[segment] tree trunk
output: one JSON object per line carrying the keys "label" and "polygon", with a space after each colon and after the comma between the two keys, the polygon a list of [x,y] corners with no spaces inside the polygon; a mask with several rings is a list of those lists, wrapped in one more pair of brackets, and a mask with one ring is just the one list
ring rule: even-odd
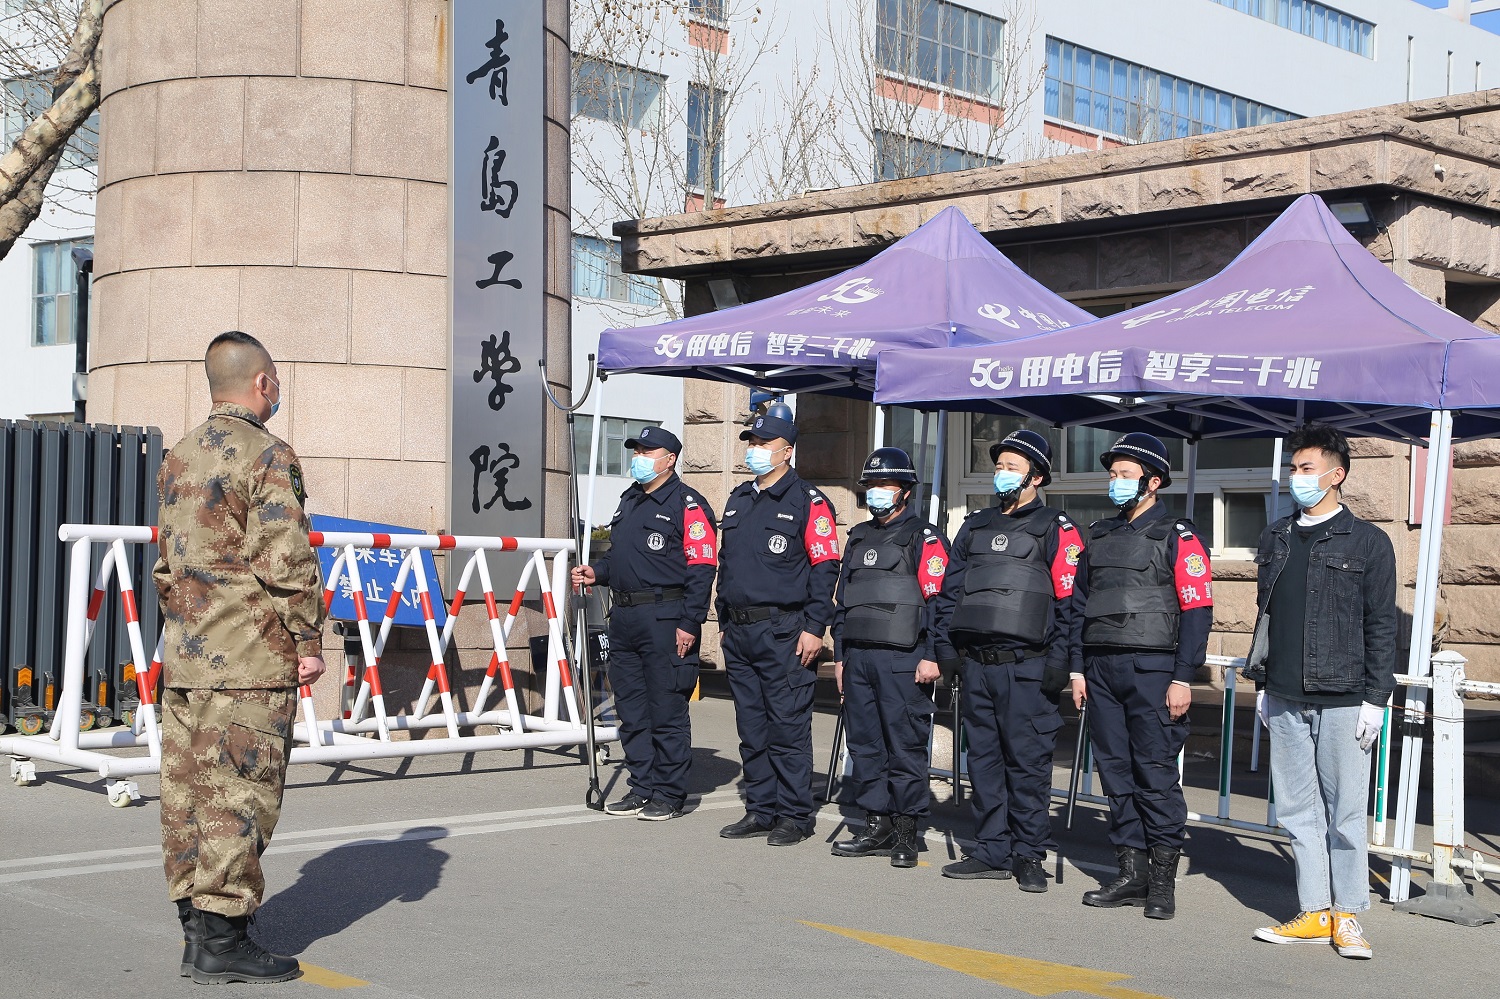
{"label": "tree trunk", "polygon": [[103,0],[89,0],[82,12],[67,53],[53,80],[53,103],[25,128],[12,148],[0,160],[0,260],[41,211],[46,187],[70,138],[99,105],[98,46],[102,28]]}

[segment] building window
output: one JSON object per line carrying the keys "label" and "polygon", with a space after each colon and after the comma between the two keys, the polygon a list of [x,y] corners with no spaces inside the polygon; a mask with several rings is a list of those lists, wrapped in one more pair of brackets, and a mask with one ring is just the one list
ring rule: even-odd
{"label": "building window", "polygon": [[[50,79],[52,74],[48,72],[34,77],[9,79],[4,82],[3,93],[4,117],[4,144],[6,149],[11,148],[30,122],[43,113],[52,103]],[[93,168],[97,162],[98,130],[98,114],[94,113],[78,128],[70,139],[58,164],[58,169]]]}
{"label": "building window", "polygon": [[620,243],[614,241],[575,233],[572,239],[573,293],[575,297],[607,300],[657,308],[661,303],[659,288],[655,279],[639,275],[627,275],[622,271]]}
{"label": "building window", "polygon": [[725,0],[689,0],[689,16],[691,20],[722,26],[727,24],[725,5]]}
{"label": "building window", "polygon": [[86,240],[39,243],[33,245],[34,270],[33,295],[33,345],[46,346],[74,343],[73,304],[76,291],[76,270],[72,257],[72,250],[79,247],[92,248],[92,241]]}
{"label": "building window", "polygon": [[574,114],[633,128],[643,128],[658,110],[666,78],[658,74],[602,60],[581,57],[574,60],[573,107]]}
{"label": "building window", "polygon": [[877,10],[877,63],[882,71],[899,77],[927,82],[940,87],[997,101],[1002,95],[1004,68],[1002,19],[939,0],[879,0]]}
{"label": "building window", "polygon": [[[615,417],[603,417],[598,454],[595,471],[599,475],[624,476],[629,474],[630,459],[624,448],[625,441],[639,434],[644,428],[661,426],[660,421],[646,421]],[[574,466],[578,474],[587,474],[593,427],[593,417],[579,414],[576,418],[576,425],[574,437]]]}
{"label": "building window", "polygon": [[1374,24],[1311,0],[1211,0],[1216,3],[1251,15],[1350,52],[1373,59]]}
{"label": "building window", "polygon": [[[969,511],[989,505],[992,499],[990,446],[1015,429],[1030,429],[1047,436],[1054,454],[1053,482],[1045,491],[1047,502],[1063,510],[1083,527],[1096,520],[1114,516],[1117,511],[1105,494],[1106,476],[1098,458],[1120,435],[1120,431],[1089,427],[1055,428],[1045,423],[986,414],[968,414],[967,459],[957,493],[964,496]],[[1194,520],[1216,557],[1248,558],[1255,548],[1261,531],[1274,519],[1270,507],[1270,466],[1274,445],[1270,439],[1208,440],[1199,443]],[[1173,468],[1173,483],[1159,497],[1171,516],[1183,516],[1186,511],[1186,450],[1182,439],[1164,438]],[[1289,508],[1286,488],[1280,492],[1283,515]],[[965,510],[953,511],[961,519]]]}
{"label": "building window", "polygon": [[[724,130],[724,109],[727,97],[726,91],[691,82],[688,89],[687,116],[687,144],[686,183],[691,188],[717,191],[721,189]],[[708,172],[705,184],[705,160],[707,160]]]}
{"label": "building window", "polygon": [[1001,164],[1003,159],[894,133],[876,130],[875,135],[875,175],[877,180],[886,181]]}
{"label": "building window", "polygon": [[1130,142],[1150,142],[1297,119],[1297,115],[1048,36],[1043,106],[1046,115]]}

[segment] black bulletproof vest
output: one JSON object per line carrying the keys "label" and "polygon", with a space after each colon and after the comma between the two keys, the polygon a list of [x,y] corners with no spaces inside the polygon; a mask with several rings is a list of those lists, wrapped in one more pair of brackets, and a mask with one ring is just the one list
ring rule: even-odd
{"label": "black bulletproof vest", "polygon": [[1103,522],[1094,525],[1087,548],[1088,568],[1088,591],[1083,638],[1084,645],[1104,645],[1169,651],[1176,648],[1180,613],[1171,558],[1171,537],[1175,522],[1164,517],[1141,532],[1122,529],[1108,530]]}
{"label": "black bulletproof vest", "polygon": [[841,597],[844,608],[844,641],[858,645],[878,645],[911,649],[918,643],[921,633],[924,600],[916,574],[916,562],[910,551],[912,540],[926,524],[918,518],[892,532],[867,537],[862,525],[851,532],[844,558],[853,567]]}
{"label": "black bulletproof vest", "polygon": [[1054,598],[1054,587],[1046,550],[1046,537],[1060,514],[1056,509],[1040,507],[1019,518],[1000,517],[1001,524],[972,528],[963,590],[950,623],[950,631],[1004,636],[1032,644],[1040,644],[1046,633]]}

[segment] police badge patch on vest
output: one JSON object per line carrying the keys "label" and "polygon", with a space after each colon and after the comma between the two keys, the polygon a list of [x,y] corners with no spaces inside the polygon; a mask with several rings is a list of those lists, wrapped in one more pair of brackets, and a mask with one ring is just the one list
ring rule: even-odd
{"label": "police badge patch on vest", "polygon": [[660,532],[652,532],[647,539],[647,547],[653,551],[662,551],[665,546],[665,538]]}

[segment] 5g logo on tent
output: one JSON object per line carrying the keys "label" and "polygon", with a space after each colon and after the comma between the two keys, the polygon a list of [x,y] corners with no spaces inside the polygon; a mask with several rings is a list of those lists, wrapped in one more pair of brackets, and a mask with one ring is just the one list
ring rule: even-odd
{"label": "5g logo on tent", "polygon": [[974,387],[1001,390],[1008,388],[1014,379],[1014,368],[1002,359],[981,358],[974,361],[971,376],[969,380]]}
{"label": "5g logo on tent", "polygon": [[818,297],[818,301],[835,301],[847,304],[860,304],[875,299],[884,293],[883,289],[866,287],[872,283],[872,278],[853,278],[842,283],[829,293]]}

